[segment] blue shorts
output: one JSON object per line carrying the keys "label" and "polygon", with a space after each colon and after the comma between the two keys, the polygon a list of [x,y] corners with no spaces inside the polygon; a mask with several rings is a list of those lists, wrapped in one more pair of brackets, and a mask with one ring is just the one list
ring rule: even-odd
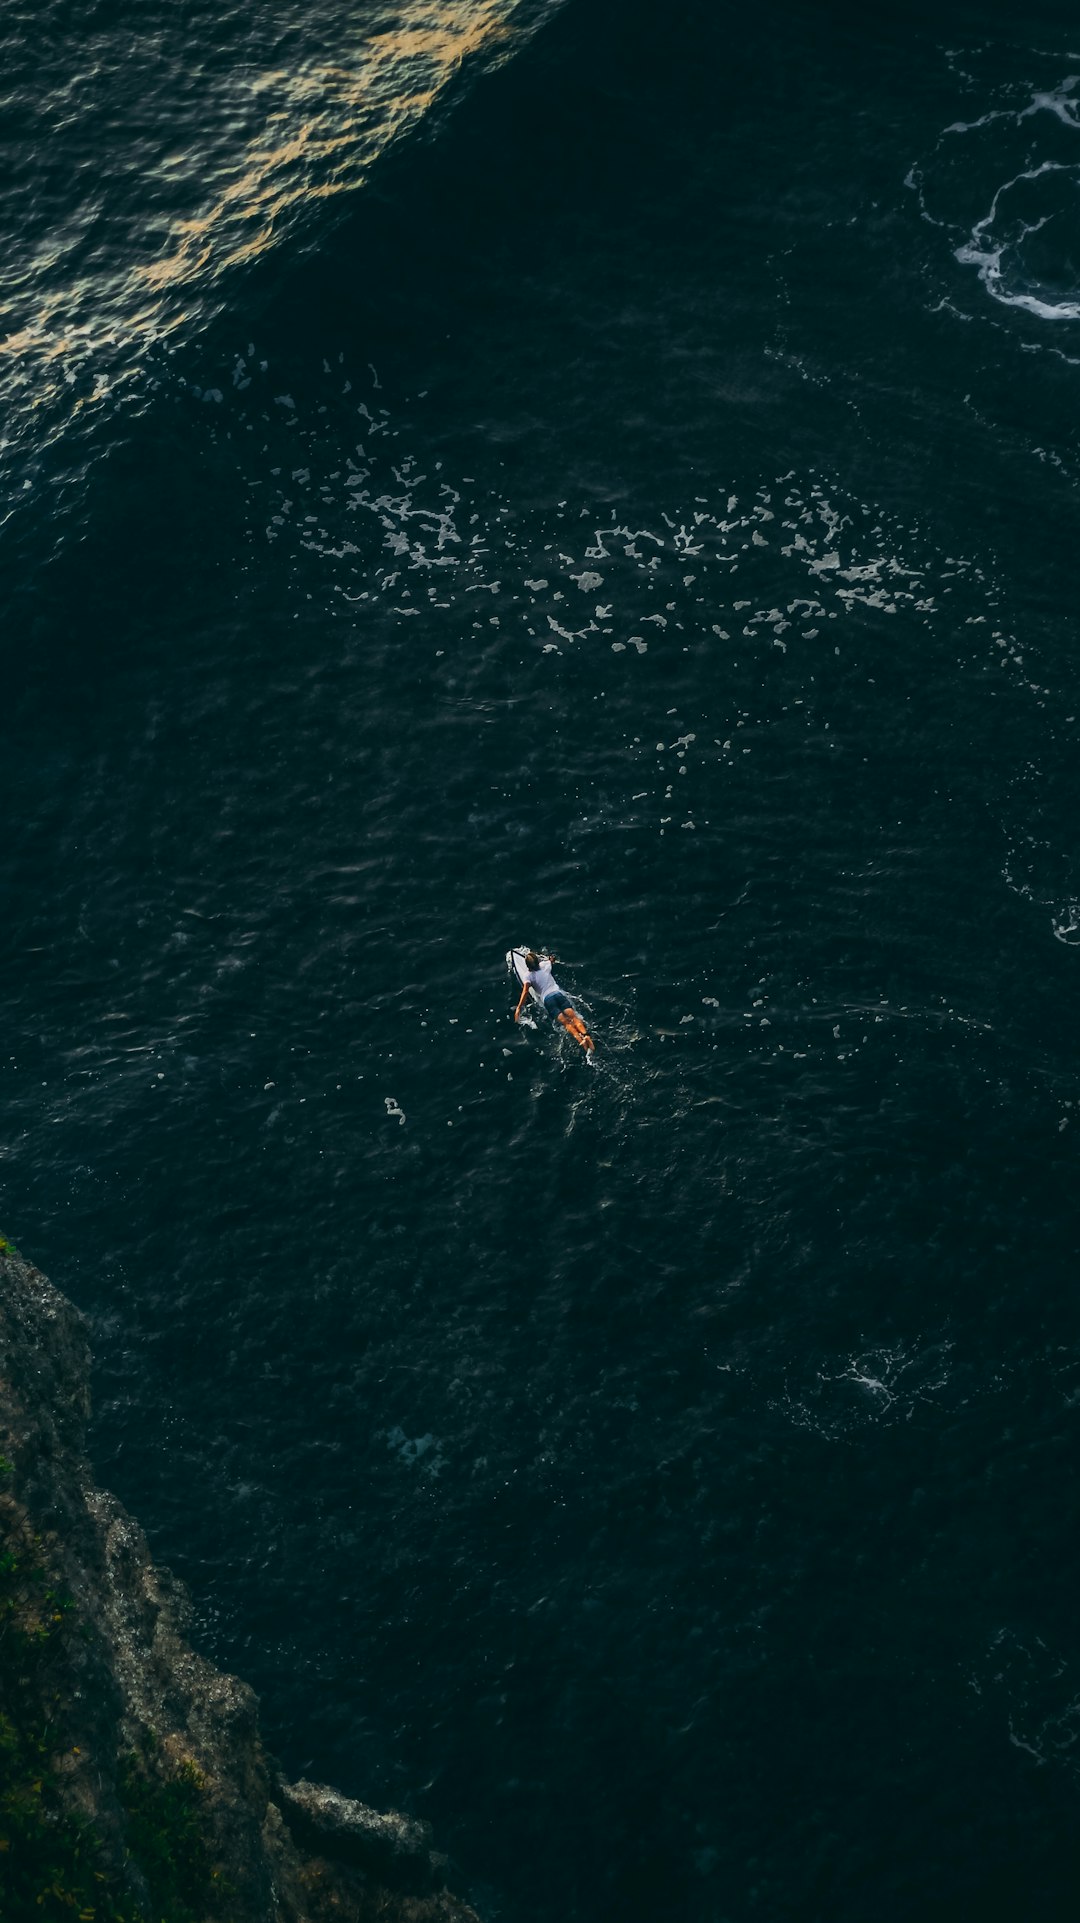
{"label": "blue shorts", "polygon": [[564,1012],[569,1011],[573,1012],[573,1004],[569,996],[561,990],[553,990],[544,997],[542,1005],[547,1013],[554,1019]]}

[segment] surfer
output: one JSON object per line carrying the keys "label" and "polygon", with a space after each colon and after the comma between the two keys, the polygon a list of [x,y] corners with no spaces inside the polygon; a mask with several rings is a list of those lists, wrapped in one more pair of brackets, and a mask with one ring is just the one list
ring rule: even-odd
{"label": "surfer", "polygon": [[595,1043],[570,998],[558,985],[552,973],[550,956],[541,956],[532,950],[515,953],[516,971],[522,982],[522,992],[513,1018],[517,1023],[531,988],[546,1012],[588,1053],[594,1052]]}

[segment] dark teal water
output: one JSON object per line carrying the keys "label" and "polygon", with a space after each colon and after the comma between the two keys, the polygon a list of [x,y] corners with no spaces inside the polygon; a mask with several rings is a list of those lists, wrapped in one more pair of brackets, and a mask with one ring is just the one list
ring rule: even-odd
{"label": "dark teal water", "polygon": [[[1058,9],[660,8],[584,0],[546,9],[453,0],[400,11],[252,0],[246,7],[8,9],[3,30],[11,163],[5,190],[4,755],[4,1226],[88,1311],[98,1363],[95,1461],[194,1591],[202,1646],[253,1680],[286,1768],[428,1816],[484,1915],[514,1923],[1072,1919],[1077,1909],[1077,1066],[1073,1022],[1080,915],[1076,526],[1080,376],[1080,47]],[[502,952],[519,939],[550,945],[600,1041],[594,1069],[544,1027],[515,1031]]]}

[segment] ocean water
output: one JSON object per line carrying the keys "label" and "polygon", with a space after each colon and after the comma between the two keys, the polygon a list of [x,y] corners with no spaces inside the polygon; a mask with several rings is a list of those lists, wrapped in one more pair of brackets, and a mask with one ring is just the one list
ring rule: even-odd
{"label": "ocean water", "polygon": [[[89,1314],[97,1363],[94,1461],[194,1593],[200,1646],[253,1681],[285,1768],[428,1817],[482,1914],[505,1923],[854,1923],[1075,1917],[1080,1696],[1074,1472],[1080,1385],[1075,994],[1080,914],[1076,513],[1080,455],[1080,36],[1052,5],[904,9],[433,0],[407,5],[59,6],[5,11],[4,461],[3,1227]],[[505,948],[544,943],[599,1039],[594,1066],[545,1023],[514,1029]]]}

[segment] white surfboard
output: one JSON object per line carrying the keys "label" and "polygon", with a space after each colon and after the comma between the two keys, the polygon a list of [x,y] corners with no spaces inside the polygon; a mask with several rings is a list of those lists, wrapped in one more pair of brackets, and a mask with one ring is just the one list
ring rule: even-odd
{"label": "white surfboard", "polygon": [[[528,974],[526,956],[529,951],[523,948],[513,948],[508,950],[505,957],[507,969],[517,982],[524,986]],[[525,1016],[520,1019],[524,1025],[533,1028],[535,1024],[530,1016]],[[530,1001],[540,1002],[535,990],[530,982]]]}

